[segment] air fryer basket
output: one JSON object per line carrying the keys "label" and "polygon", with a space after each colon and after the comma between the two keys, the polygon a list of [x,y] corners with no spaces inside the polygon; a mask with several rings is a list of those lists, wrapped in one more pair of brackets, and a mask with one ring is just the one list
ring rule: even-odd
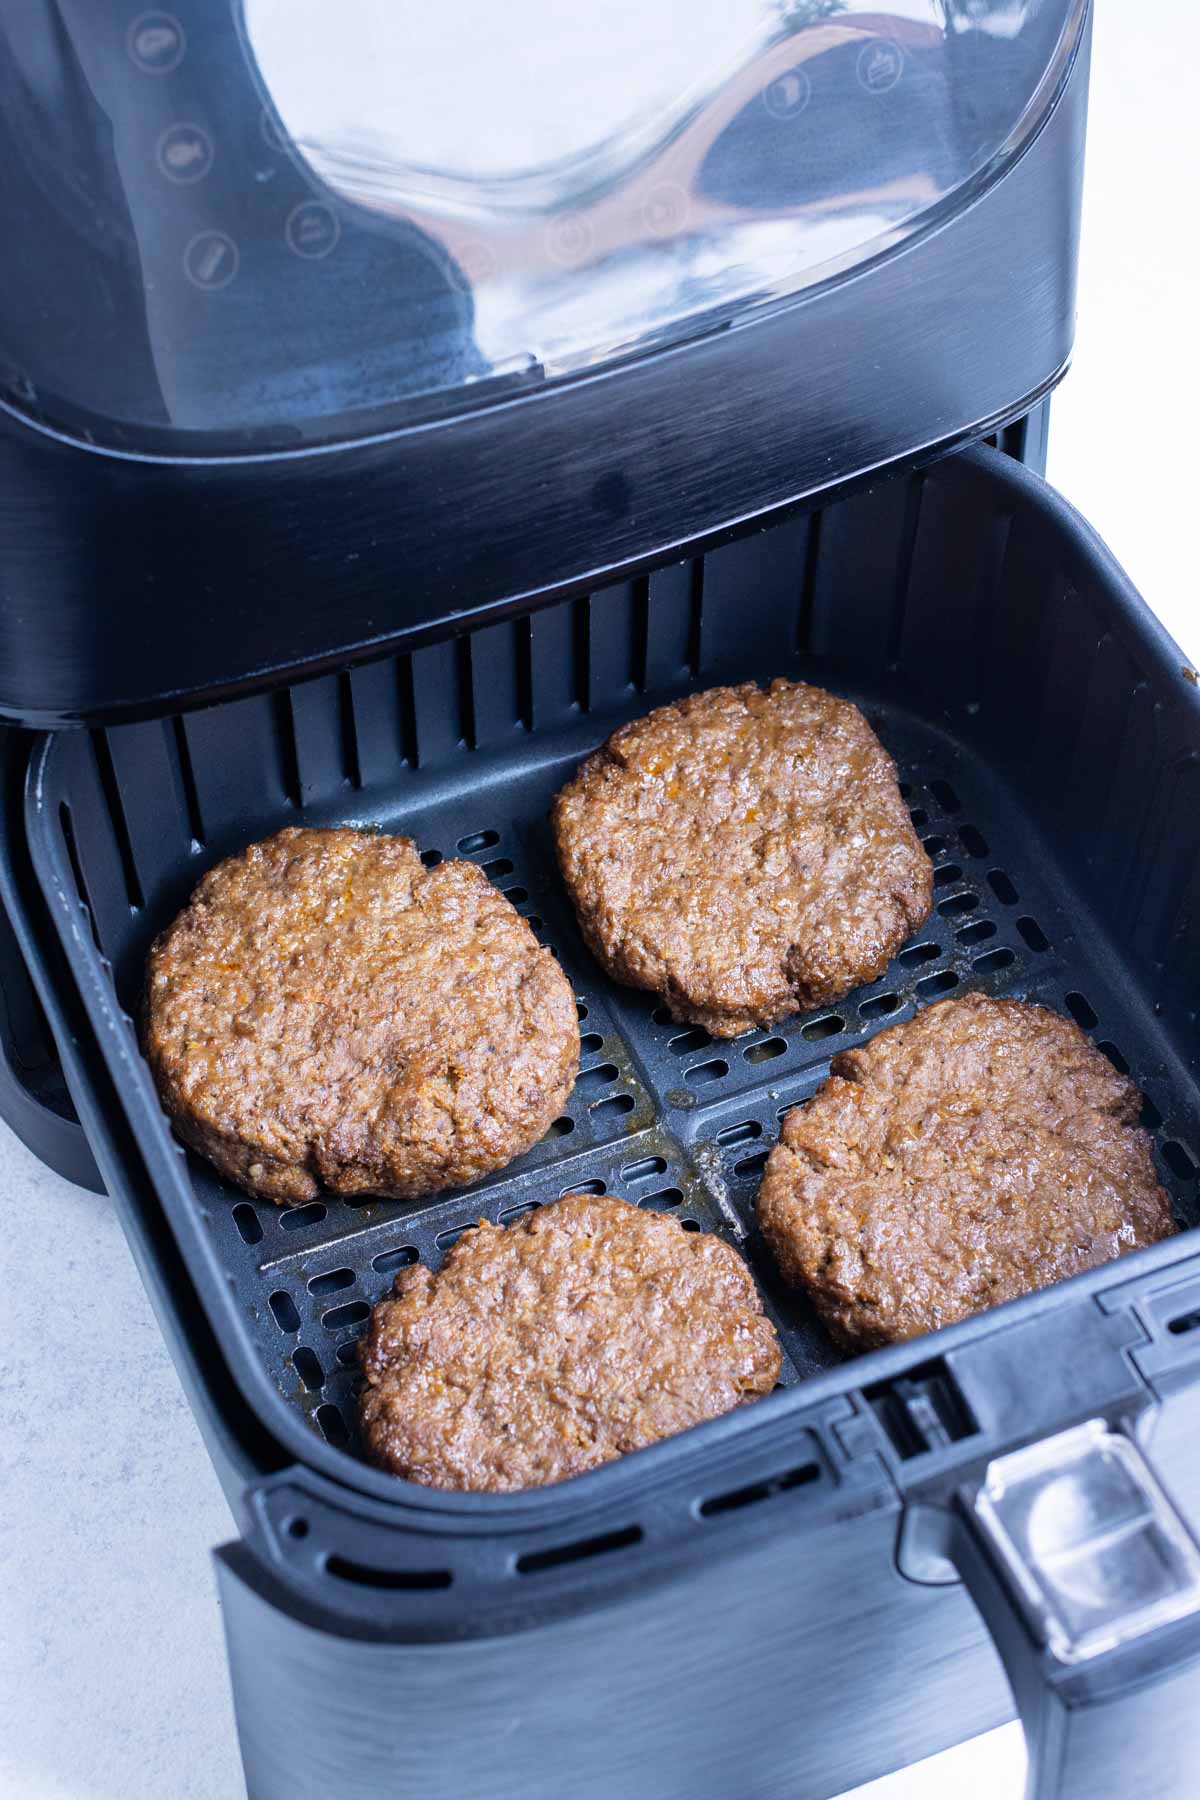
{"label": "air fryer basket", "polygon": [[[1195,796],[1200,760],[1200,705],[1171,645],[1131,619],[1095,577],[1096,550],[1043,501],[1044,489],[998,454],[982,449],[605,591],[485,625],[377,662],[176,718],[45,738],[33,757],[26,812],[35,867],[127,1111],[146,1149],[164,1205],[239,1385],[296,1454],[382,1495],[390,1479],[351,1465],[356,1338],[398,1268],[419,1258],[432,1264],[481,1216],[502,1223],[571,1189],[607,1190],[732,1239],[747,1255],[785,1345],[783,1385],[795,1385],[839,1360],[803,1298],[780,1286],[753,1227],[754,1190],[782,1113],[814,1091],[835,1053],[936,999],[972,988],[1036,999],[1071,1015],[1143,1089],[1162,1174],[1184,1226],[1198,1223],[1196,1053],[1189,1009],[1200,953],[1187,925],[1200,902]],[[427,1203],[325,1199],[292,1211],[249,1200],[172,1143],[135,1041],[144,952],[208,866],[253,838],[298,821],[376,825],[414,836],[427,860],[463,855],[477,861],[558,954],[578,996],[584,1060],[570,1107],[539,1146],[501,1175]],[[546,818],[551,797],[578,761],[620,720],[698,685],[778,675],[817,679],[861,703],[896,760],[912,816],[936,866],[934,914],[881,979],[837,1004],[728,1043],[670,1022],[652,998],[607,982],[582,945],[555,872]]]}

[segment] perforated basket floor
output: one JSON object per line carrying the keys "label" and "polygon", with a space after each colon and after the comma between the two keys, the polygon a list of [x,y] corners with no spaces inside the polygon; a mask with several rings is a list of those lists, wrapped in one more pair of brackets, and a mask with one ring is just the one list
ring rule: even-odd
{"label": "perforated basket floor", "polygon": [[[880,980],[832,1006],[728,1043],[671,1022],[655,1000],[604,979],[581,942],[555,869],[546,815],[551,798],[586,747],[605,731],[546,740],[540,756],[493,757],[471,783],[402,781],[371,795],[339,778],[340,805],[306,803],[304,792],[238,841],[295,818],[368,823],[415,836],[428,862],[457,855],[477,861],[558,955],[579,1000],[582,1070],[568,1110],[536,1148],[498,1176],[428,1203],[322,1200],[291,1211],[249,1200],[190,1157],[191,1181],[237,1303],[253,1323],[259,1353],[276,1384],[335,1446],[352,1444],[357,1338],[397,1269],[420,1259],[435,1267],[456,1237],[482,1217],[501,1224],[570,1190],[607,1191],[732,1239],[748,1258],[785,1346],[785,1385],[839,1359],[802,1297],[781,1287],[753,1226],[755,1188],[782,1114],[815,1090],[835,1053],[934,1000],[970,987],[1037,999],[1075,1017],[1119,1067],[1131,1067],[1147,1092],[1146,1121],[1157,1133],[1163,1177],[1189,1223],[1195,1195],[1195,1163],[1179,1139],[1150,1024],[1108,985],[1073,897],[1061,889],[1026,823],[990,775],[940,732],[897,707],[859,697],[897,761],[912,817],[936,867],[934,914]],[[145,945],[215,853],[195,837],[185,866],[166,861],[157,904],[145,899],[151,878],[137,823],[153,830],[154,811],[139,811],[133,783],[149,779],[151,743],[198,833],[212,815],[211,768],[196,762],[201,736],[220,715],[201,715],[184,726],[128,726],[92,742],[96,788],[107,795],[129,890],[116,962],[121,998],[133,1010]],[[61,817],[73,867],[102,949],[117,914],[100,903],[95,818],[79,785]]]}
{"label": "perforated basket floor", "polygon": [[[1076,939],[1072,914],[1021,857],[994,799],[909,723],[876,713],[876,728],[898,757],[906,798],[935,868],[934,914],[881,979],[838,1004],[728,1043],[672,1021],[652,997],[616,987],[601,974],[580,940],[556,875],[545,812],[559,779],[496,788],[421,818],[418,837],[426,853],[472,856],[518,906],[561,960],[578,997],[583,1051],[580,1077],[568,1111],[538,1148],[498,1177],[428,1205],[322,1202],[289,1214],[240,1199],[227,1221],[242,1239],[230,1259],[245,1270],[247,1300],[266,1303],[278,1331],[270,1346],[276,1373],[334,1443],[351,1438],[356,1340],[397,1267],[419,1259],[435,1266],[456,1237],[479,1217],[501,1224],[569,1190],[607,1191],[679,1217],[686,1228],[720,1231],[747,1254],[785,1346],[784,1384],[840,1359],[802,1297],[781,1287],[754,1225],[754,1194],[781,1115],[820,1085],[833,1055],[928,1003],[969,987],[1038,1000],[1074,1017],[1122,1068],[1131,1052],[1114,1006]],[[1148,1098],[1147,1122],[1159,1131],[1163,1175],[1181,1205],[1191,1197],[1193,1164]],[[378,822],[409,830],[418,822],[390,817]]]}

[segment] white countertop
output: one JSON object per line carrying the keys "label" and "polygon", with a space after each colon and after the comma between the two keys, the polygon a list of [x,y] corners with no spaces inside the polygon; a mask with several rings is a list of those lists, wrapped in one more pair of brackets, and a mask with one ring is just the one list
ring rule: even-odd
{"label": "white countertop", "polygon": [[[242,1787],[209,1549],[232,1534],[230,1517],[108,1202],[70,1186],[47,1171],[0,1125],[0,1292],[5,1298],[0,1377],[0,1795],[18,1800],[122,1800],[134,1793],[172,1800],[238,1800]],[[1052,405],[1049,477],[1090,517],[1187,652],[1200,662],[1200,615],[1195,568],[1195,438],[1200,414],[1195,337],[1200,297],[1190,185],[1200,101],[1200,16],[1189,0],[1161,0],[1152,8],[1108,3],[1097,19],[1077,349],[1074,367]],[[1018,1800],[1025,1757],[1014,1725],[860,1790],[854,1800]]]}

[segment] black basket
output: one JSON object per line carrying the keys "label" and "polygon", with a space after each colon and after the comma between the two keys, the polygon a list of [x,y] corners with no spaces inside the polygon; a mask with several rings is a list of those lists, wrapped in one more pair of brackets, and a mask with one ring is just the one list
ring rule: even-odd
{"label": "black basket", "polygon": [[[179,718],[48,738],[36,754],[30,788],[30,846],[74,966],[195,1278],[243,1389],[295,1455],[334,1470],[312,1428],[340,1452],[353,1438],[354,1342],[397,1268],[417,1258],[436,1264],[452,1239],[482,1216],[500,1223],[571,1188],[607,1189],[733,1239],[746,1251],[784,1339],[786,1385],[839,1360],[804,1300],[780,1287],[753,1230],[753,1194],[780,1116],[824,1079],[830,1056],[934,999],[972,987],[1038,999],[1074,1017],[1143,1088],[1163,1174],[1184,1223],[1196,1223],[1198,1148],[1193,1049],[1172,1041],[1172,1016],[1189,987],[1169,960],[1197,957],[1180,925],[1198,869],[1178,821],[1189,815],[1188,742],[1200,705],[1177,669],[1175,718],[1110,619],[1102,617],[1039,513],[1011,514],[1012,467],[982,452],[612,589],[375,664]],[[476,860],[558,954],[579,999],[583,1068],[566,1112],[539,1146],[497,1177],[425,1203],[326,1198],[293,1210],[251,1201],[173,1145],[132,1031],[147,947],[209,865],[252,839],[294,822],[364,824],[413,834],[429,862],[458,855]],[[817,677],[859,702],[896,758],[914,821],[936,866],[934,914],[881,979],[834,1005],[729,1043],[672,1023],[653,998],[609,983],[581,944],[554,866],[546,815],[555,790],[616,721],[699,684],[780,675]],[[1156,841],[1105,866],[1133,821]],[[364,1468],[356,1478],[384,1496],[397,1484]],[[1161,771],[1145,770],[1144,750],[1157,745]]]}
{"label": "black basket", "polygon": [[[799,1544],[832,1520],[897,1510],[902,1492],[1086,1413],[1134,1404],[1114,1293],[1178,1288],[1194,1250],[1187,1235],[922,1341],[843,1363],[802,1298],[781,1288],[753,1230],[753,1194],[781,1115],[822,1081],[831,1055],[938,997],[975,988],[1037,999],[1072,1016],[1142,1088],[1162,1174],[1184,1227],[1200,1219],[1198,1064],[1194,1009],[1200,971],[1200,698],[1191,672],[1094,538],[1042,484],[997,452],[979,449],[615,587],[309,682],[176,718],[41,739],[31,760],[24,813],[33,873],[111,1091],[100,1132],[124,1133],[198,1309],[192,1331],[166,1318],[185,1365],[205,1332],[260,1440],[235,1479],[285,1469],[243,1502],[250,1539],[305,1617],[410,1646],[533,1631],[691,1571],[775,1531]],[[426,855],[476,859],[558,954],[579,998],[584,1066],[567,1111],[541,1144],[499,1176],[429,1203],[324,1199],[290,1212],[248,1200],[173,1143],[132,1027],[147,945],[212,862],[282,824],[373,824],[414,835]],[[840,1003],[728,1043],[669,1022],[651,998],[607,982],[581,945],[554,868],[545,816],[552,794],[616,722],[697,685],[782,674],[816,679],[860,703],[895,756],[915,823],[935,862],[935,912],[882,978]],[[552,1490],[504,1497],[433,1494],[367,1468],[353,1453],[354,1342],[397,1268],[419,1257],[431,1263],[480,1216],[501,1222],[578,1187],[612,1191],[728,1237],[747,1255],[786,1348],[781,1394]],[[427,1792],[464,1792],[478,1777],[480,1744],[469,1735],[416,1761]],[[1177,1371],[1194,1350],[1171,1305],[1145,1306],[1140,1325],[1162,1367]],[[906,1755],[991,1721],[996,1691],[989,1687],[925,1739],[904,1741]],[[244,1645],[237,1680],[291,1718],[269,1671],[247,1666]],[[842,1760],[845,1781],[895,1761],[893,1741],[873,1760]],[[528,1759],[554,1754],[549,1724],[529,1736]],[[704,1737],[703,1698],[692,1691],[686,1717]],[[911,1623],[916,1586],[887,1599]]]}

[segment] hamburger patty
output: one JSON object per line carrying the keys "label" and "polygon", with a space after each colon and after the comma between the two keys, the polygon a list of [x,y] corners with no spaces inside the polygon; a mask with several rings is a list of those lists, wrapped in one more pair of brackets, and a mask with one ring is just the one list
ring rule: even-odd
{"label": "hamburger patty", "polygon": [[608,1196],[569,1195],[503,1228],[484,1223],[457,1239],[438,1273],[418,1264],[397,1274],[393,1295],[377,1305],[359,1352],[367,1383],[360,1397],[360,1423],[367,1454],[375,1464],[414,1481],[441,1488],[505,1491],[558,1482],[724,1412],[773,1388],[782,1361],[773,1327],[764,1314],[752,1276],[734,1249],[713,1235],[685,1232],[677,1221]]}
{"label": "hamburger patty", "polygon": [[809,1102],[786,1115],[757,1198],[757,1220],[786,1280],[806,1287],[833,1338],[855,1351],[913,1337],[1157,1241],[1175,1231],[1169,1198],[1157,1180],[1149,1135],[1138,1127],[1140,1093],[1070,1022],[1039,1006],[975,994],[941,1002],[833,1059],[830,1077]]}
{"label": "hamburger patty", "polygon": [[555,799],[553,823],[561,868],[590,950],[616,980],[663,995],[673,1019],[703,1025],[716,1037],[730,1037],[837,998],[882,974],[892,955],[930,911],[933,872],[899,793],[894,765],[856,706],[812,686],[776,679],[765,692],[752,683],[692,695],[617,730]]}
{"label": "hamburger patty", "polygon": [[164,1104],[180,1138],[248,1192],[283,1203],[307,1202],[322,1189],[409,1198],[475,1180],[532,1147],[563,1108],[578,1071],[579,1037],[574,994],[552,954],[474,864],[451,861],[426,870],[412,840],[347,829],[287,829],[214,867],[149,953],[142,1040]]}

